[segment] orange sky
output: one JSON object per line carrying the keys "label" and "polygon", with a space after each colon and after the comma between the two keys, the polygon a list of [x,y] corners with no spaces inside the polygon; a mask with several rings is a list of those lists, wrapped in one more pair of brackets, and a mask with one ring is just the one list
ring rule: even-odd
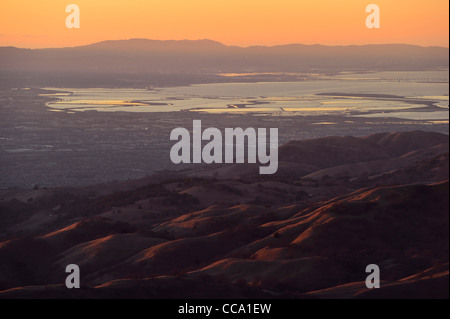
{"label": "orange sky", "polygon": [[[0,46],[11,45],[22,47],[55,47],[72,46],[106,40],[135,38],[166,39],[212,39],[226,44],[243,46],[256,45],[270,45],[292,43],[341,45],[352,44],[383,43],[407,43],[411,44],[449,46],[449,0],[252,0],[65,0],[2,0],[0,4]],[[70,3],[78,4],[81,11],[81,29],[67,29],[65,25],[66,14],[65,7]],[[366,29],[365,24],[366,14],[365,7],[372,3],[379,5],[381,10],[381,29]]]}

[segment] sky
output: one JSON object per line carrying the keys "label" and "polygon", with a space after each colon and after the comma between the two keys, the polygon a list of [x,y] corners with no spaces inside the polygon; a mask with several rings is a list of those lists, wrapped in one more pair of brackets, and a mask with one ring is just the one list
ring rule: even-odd
{"label": "sky", "polygon": [[[228,45],[250,46],[255,45],[273,45],[293,43],[335,45],[390,43],[404,43],[425,46],[449,46],[449,0],[257,0],[71,0],[1,0],[0,5],[0,46],[14,46],[28,48],[59,47],[75,46],[107,40],[114,40],[136,38],[146,38],[158,40],[207,39],[215,40]],[[80,9],[80,29],[67,29],[65,22],[68,15],[65,11],[68,4],[77,4]],[[368,29],[365,23],[367,17],[366,6],[373,3],[380,7],[380,29]]]}

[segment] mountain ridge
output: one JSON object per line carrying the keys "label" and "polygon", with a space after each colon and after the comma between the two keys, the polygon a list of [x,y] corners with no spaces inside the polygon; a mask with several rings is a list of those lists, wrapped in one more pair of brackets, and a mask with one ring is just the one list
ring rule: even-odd
{"label": "mountain ridge", "polygon": [[334,45],[320,44],[304,44],[299,42],[271,45],[250,45],[246,46],[232,45],[228,45],[216,40],[208,39],[202,39],[192,40],[188,39],[178,40],[161,40],[146,38],[128,38],[130,39],[108,40],[104,40],[87,44],[68,47],[58,47],[36,48],[24,48],[11,45],[0,46],[0,49],[5,48],[11,48],[27,50],[41,50],[62,49],[81,48],[105,46],[109,45],[120,44],[140,43],[141,44],[201,44],[215,46],[246,49],[251,48],[269,48],[292,47],[308,47],[337,48],[347,48],[376,47],[395,47],[412,48],[435,49],[449,50],[449,47],[437,46],[427,46],[404,43],[379,43]]}
{"label": "mountain ridge", "polygon": [[131,74],[189,74],[216,75],[224,73],[261,72],[319,72],[330,73],[342,71],[405,70],[430,70],[448,68],[449,63],[448,56],[449,49],[441,47],[427,47],[399,44],[346,46],[333,46],[292,44],[272,46],[252,46],[248,47],[228,46],[216,41],[208,40],[198,40],[166,41],[142,39],[130,39],[99,42],[84,46],[46,49],[24,49],[12,47],[0,47],[0,70],[10,72],[26,72],[53,73],[68,77],[72,74]]}

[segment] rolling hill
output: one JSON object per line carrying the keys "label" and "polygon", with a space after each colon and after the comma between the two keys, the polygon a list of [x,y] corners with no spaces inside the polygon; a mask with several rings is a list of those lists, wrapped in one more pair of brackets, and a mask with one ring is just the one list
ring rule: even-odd
{"label": "rolling hill", "polygon": [[[246,171],[233,165],[203,168],[162,176],[148,177],[144,180],[73,189],[29,190],[1,191],[0,212],[4,222],[0,227],[0,298],[322,298],[448,298],[449,223],[448,136],[443,134],[414,131],[378,134],[364,137],[335,137],[289,142],[280,148],[280,159],[289,172],[281,170],[277,175],[261,177],[250,169]],[[76,263],[82,268],[82,289],[70,292],[64,287],[65,265]],[[381,269],[382,289],[368,290],[365,286],[365,266],[376,263]]]}

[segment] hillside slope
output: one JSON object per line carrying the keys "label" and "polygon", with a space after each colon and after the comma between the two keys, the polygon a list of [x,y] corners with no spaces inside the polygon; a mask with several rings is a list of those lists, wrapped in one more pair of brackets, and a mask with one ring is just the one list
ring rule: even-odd
{"label": "hillside slope", "polygon": [[[448,135],[414,131],[410,132],[378,134],[366,137],[333,137],[315,140],[290,142],[280,149],[280,160],[292,169],[290,175],[259,176],[247,171],[239,175],[236,165],[205,168],[173,175],[165,179],[148,177],[143,187],[143,180],[114,185],[110,190],[108,184],[95,188],[1,191],[0,212],[4,221],[0,227],[0,298],[253,298],[448,298],[449,221]],[[64,289],[65,265],[76,263],[82,268],[82,289],[74,292]],[[382,289],[370,291],[365,288],[365,267],[376,263],[381,269]],[[225,169],[236,174],[215,174]]]}

